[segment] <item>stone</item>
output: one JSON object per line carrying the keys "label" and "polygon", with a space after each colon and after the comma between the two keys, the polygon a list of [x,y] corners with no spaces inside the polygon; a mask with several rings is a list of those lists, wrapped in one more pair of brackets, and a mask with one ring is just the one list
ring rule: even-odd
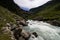
{"label": "stone", "polygon": [[31,34],[30,33],[25,31],[26,30],[22,30],[21,34],[24,39],[27,40],[29,39]]}
{"label": "stone", "polygon": [[6,34],[10,33],[10,29],[9,31],[8,27],[2,27],[2,29],[1,29],[4,34]]}
{"label": "stone", "polygon": [[22,37],[20,37],[19,40],[26,40]]}
{"label": "stone", "polygon": [[15,34],[13,34],[16,40],[19,40],[20,35],[21,36],[20,32],[21,34],[22,29],[19,28],[19,27],[15,29],[13,33]]}
{"label": "stone", "polygon": [[35,32],[31,33],[36,37],[38,37],[38,34]]}

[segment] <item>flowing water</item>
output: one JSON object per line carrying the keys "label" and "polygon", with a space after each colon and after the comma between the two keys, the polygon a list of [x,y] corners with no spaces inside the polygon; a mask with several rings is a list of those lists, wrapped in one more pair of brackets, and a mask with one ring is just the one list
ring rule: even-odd
{"label": "flowing water", "polygon": [[24,27],[25,30],[31,33],[35,32],[39,35],[38,36],[37,38],[34,37],[33,39],[31,36],[29,40],[60,40],[60,27],[54,26],[42,21],[38,21],[28,20],[27,23],[28,21],[28,26]]}

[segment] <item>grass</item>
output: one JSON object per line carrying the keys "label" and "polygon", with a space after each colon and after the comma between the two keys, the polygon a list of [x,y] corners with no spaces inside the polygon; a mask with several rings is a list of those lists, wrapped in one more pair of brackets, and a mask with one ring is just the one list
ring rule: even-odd
{"label": "grass", "polygon": [[21,17],[11,12],[7,9],[1,6],[0,7],[0,40],[11,40],[10,36],[8,35],[10,34],[4,34],[1,32],[1,28],[4,27],[5,27],[6,23],[9,22],[16,23],[16,20],[14,18],[15,16],[19,18],[19,19],[23,19]]}
{"label": "grass", "polygon": [[[60,21],[60,3],[53,4],[46,7],[42,11],[39,11],[37,13],[34,13],[34,14],[29,14],[29,13],[26,13],[22,11],[19,11],[17,10],[16,14],[14,14],[15,12],[13,13],[9,11],[8,9],[4,8],[4,7],[0,6],[0,29],[3,27],[5,27],[5,25],[8,22],[16,23],[15,19],[14,19],[14,16],[17,16],[19,19],[23,19],[20,17],[21,16],[28,20],[28,19],[33,19],[37,17],[43,17],[44,19],[48,19],[51,20],[51,19],[54,19]],[[0,30],[0,40],[12,40],[10,39],[9,34],[3,34],[1,33],[1,30]],[[20,15],[19,17],[18,15]],[[18,15],[15,15],[18,14]],[[5,20],[6,19],[6,20]]]}
{"label": "grass", "polygon": [[28,16],[28,19],[33,19],[37,17],[42,17],[46,19],[50,19],[48,20],[52,19],[59,20],[60,22],[60,10],[59,6],[60,8],[60,3],[57,3],[55,4],[51,6],[51,5],[46,7],[46,8],[43,9],[45,10],[39,11],[36,13]]}

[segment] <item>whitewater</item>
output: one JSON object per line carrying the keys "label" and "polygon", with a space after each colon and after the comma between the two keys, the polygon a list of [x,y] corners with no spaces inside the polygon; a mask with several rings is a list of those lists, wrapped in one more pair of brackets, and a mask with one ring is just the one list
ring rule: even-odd
{"label": "whitewater", "polygon": [[26,31],[31,33],[36,32],[38,35],[37,39],[36,37],[32,38],[32,35],[29,40],[60,40],[60,27],[54,26],[42,21],[38,21],[28,20],[27,23],[28,21],[28,26],[24,27],[24,28]]}
{"label": "whitewater", "polygon": [[[26,31],[31,33],[36,32],[38,35],[37,39],[33,34],[29,39],[30,40],[60,40],[60,27],[55,26],[51,25],[48,23],[41,21],[28,20],[27,23],[28,21],[28,26],[24,27],[24,28]],[[39,1],[35,0],[14,0],[15,3],[22,9],[26,11],[29,11],[30,9],[38,7],[48,2],[49,1],[51,0],[37,0]],[[31,37],[34,36],[34,38]]]}

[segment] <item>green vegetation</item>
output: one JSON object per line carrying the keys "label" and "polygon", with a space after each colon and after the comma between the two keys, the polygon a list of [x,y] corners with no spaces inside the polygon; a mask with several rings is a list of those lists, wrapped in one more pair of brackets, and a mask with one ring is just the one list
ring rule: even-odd
{"label": "green vegetation", "polygon": [[[46,7],[41,11],[39,11],[36,13],[28,16],[28,19],[33,19],[39,17],[43,17],[45,19],[52,19],[59,20],[60,22],[60,3],[54,3],[56,4],[52,4]],[[37,20],[38,20],[38,19],[37,18]]]}
{"label": "green vegetation", "polygon": [[[38,12],[35,13],[25,12],[17,7],[17,5],[14,4],[12,1],[12,0],[7,0],[5,1],[4,0],[0,2],[0,40],[12,40],[10,39],[9,34],[4,34],[1,32],[1,28],[6,26],[5,25],[8,22],[16,23],[16,22],[14,18],[16,16],[21,19],[21,17],[22,17],[28,20],[28,19],[35,19],[35,18],[43,17],[44,19],[48,19],[51,20],[51,19],[55,19],[55,20],[60,21],[60,2],[57,2],[54,0],[55,2],[52,3],[52,4],[47,4],[47,6],[46,5],[44,5],[45,7],[44,8],[42,7],[43,9],[38,11]],[[18,14],[17,16],[16,14]],[[6,2],[6,1],[8,1]],[[11,4],[13,4],[11,5]],[[2,7],[2,6],[4,6]],[[7,10],[7,9],[9,9]],[[9,11],[9,10],[11,10]],[[16,13],[14,14],[14,13]],[[20,17],[20,16],[22,16]],[[10,2],[11,1],[11,2]],[[4,2],[5,2],[5,3]],[[5,8],[4,8],[5,7]],[[39,8],[38,8],[39,9]],[[11,11],[11,12],[10,12]],[[13,12],[13,13],[12,12]],[[19,15],[19,16],[18,16]],[[38,20],[38,19],[37,20]]]}
{"label": "green vegetation", "polygon": [[11,40],[9,36],[9,34],[6,34],[2,33],[1,28],[6,26],[4,25],[8,22],[16,23],[15,19],[14,18],[15,16],[21,19],[22,18],[17,15],[11,12],[4,8],[5,7],[0,6],[0,40]]}

